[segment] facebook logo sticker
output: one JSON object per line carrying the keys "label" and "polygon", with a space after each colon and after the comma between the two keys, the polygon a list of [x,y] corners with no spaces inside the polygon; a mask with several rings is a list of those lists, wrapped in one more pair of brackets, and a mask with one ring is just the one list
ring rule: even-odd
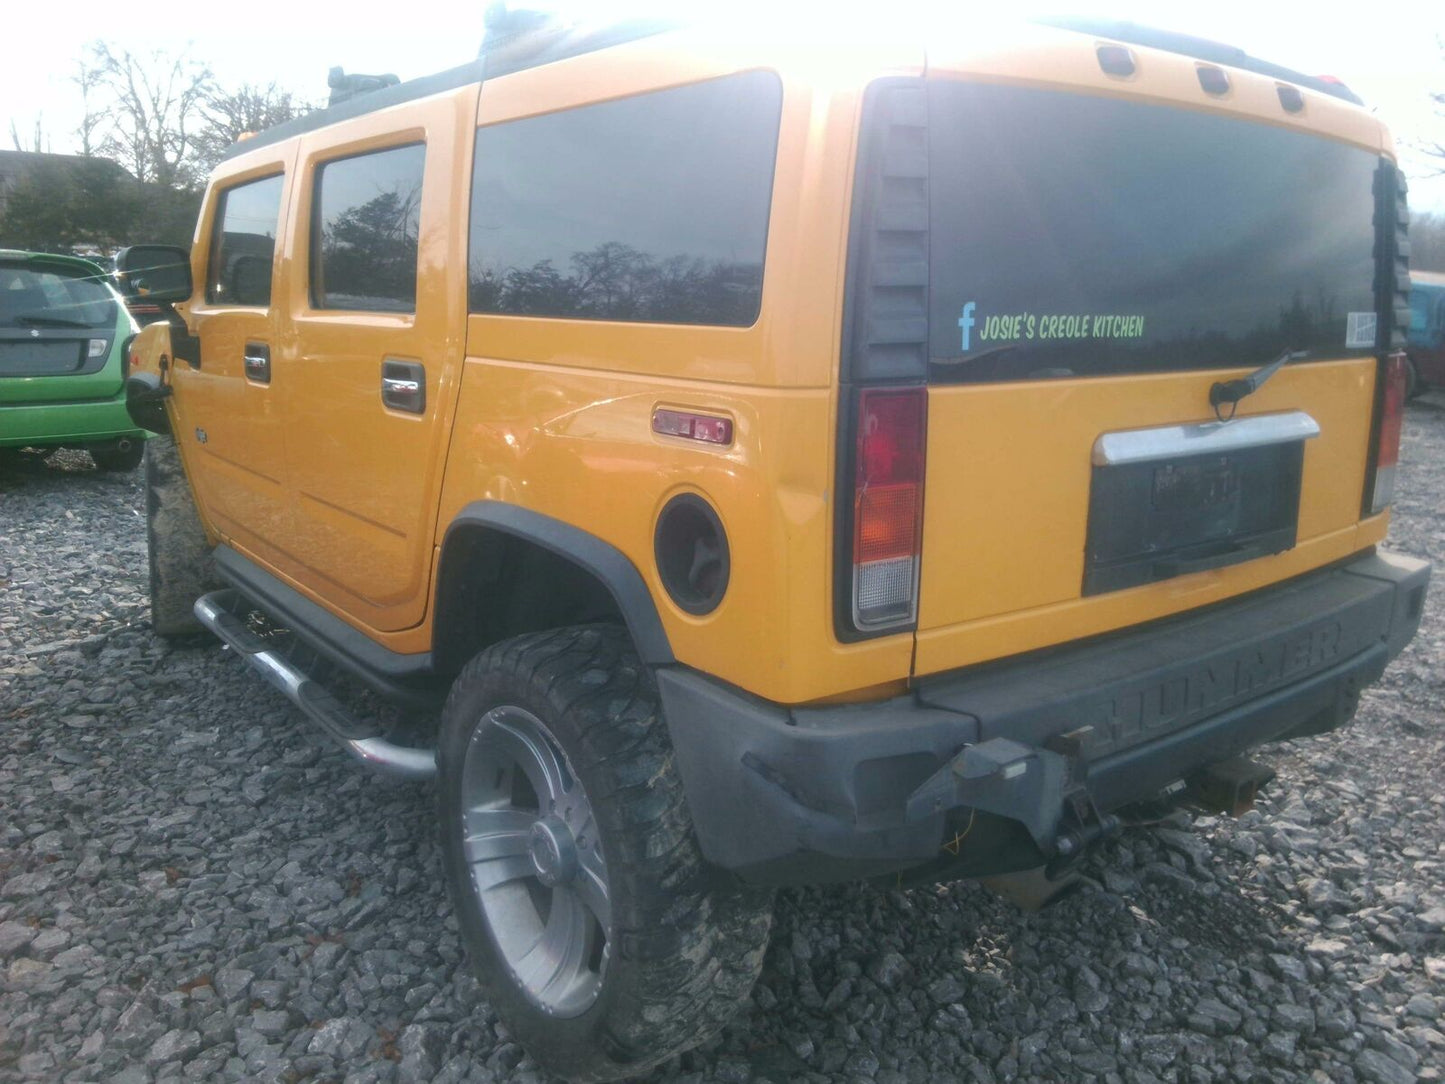
{"label": "facebook logo sticker", "polygon": [[963,305],[962,314],[958,321],[958,325],[961,330],[961,352],[968,352],[970,348],[971,332],[975,325],[974,313],[975,309],[975,303],[971,301]]}

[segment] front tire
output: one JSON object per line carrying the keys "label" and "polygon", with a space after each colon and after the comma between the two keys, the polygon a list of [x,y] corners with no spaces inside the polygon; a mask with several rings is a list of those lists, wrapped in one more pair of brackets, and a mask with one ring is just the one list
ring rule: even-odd
{"label": "front tire", "polygon": [[204,630],[192,612],[195,600],[216,586],[211,569],[211,553],[173,436],[156,436],[144,443],[144,476],[146,500],[146,528],[152,627],[159,636],[171,638],[198,634]]}
{"label": "front tire", "polygon": [[706,1039],[722,1027],[747,996],[760,970],[771,926],[771,894],[726,883],[702,861],[652,675],[636,656],[624,629],[590,626],[522,636],[484,650],[458,675],[444,710],[439,748],[441,837],[454,908],[474,966],[505,1024],[541,1066],[572,1081],[604,1081],[635,1075]]}

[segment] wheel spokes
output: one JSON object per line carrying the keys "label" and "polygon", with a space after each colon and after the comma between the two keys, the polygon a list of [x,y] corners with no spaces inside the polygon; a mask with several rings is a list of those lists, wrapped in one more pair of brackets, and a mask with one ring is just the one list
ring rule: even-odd
{"label": "wheel spokes", "polygon": [[473,891],[495,943],[525,996],[551,1015],[576,1016],[596,1000],[609,954],[605,950],[611,919],[610,891],[595,818],[588,797],[561,747],[542,721],[518,705],[500,705],[488,711],[478,724],[463,763],[461,795],[462,852],[470,868]]}
{"label": "wheel spokes", "polygon": [[465,818],[464,852],[468,862],[474,864],[479,862],[523,856],[528,853],[529,833],[536,820],[535,815],[526,811],[510,809],[475,808],[467,811]]}
{"label": "wheel spokes", "polygon": [[541,802],[555,804],[568,790],[567,777],[556,754],[548,742],[513,722],[495,710],[490,716],[498,743],[527,777]]}
{"label": "wheel spokes", "polygon": [[591,948],[592,926],[590,915],[575,892],[567,888],[560,887],[553,890],[551,911],[545,931],[535,945],[518,961],[516,969],[519,980],[541,1001],[562,1001],[567,989],[581,978]]}
{"label": "wheel spokes", "polygon": [[512,855],[480,861],[472,864],[472,877],[477,889],[481,892],[535,875],[535,870],[530,856],[524,853],[520,855]]}

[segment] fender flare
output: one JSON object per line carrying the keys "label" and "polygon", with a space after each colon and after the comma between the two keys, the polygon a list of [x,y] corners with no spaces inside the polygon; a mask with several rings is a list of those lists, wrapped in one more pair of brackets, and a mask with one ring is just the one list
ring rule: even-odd
{"label": "fender flare", "polygon": [[636,566],[622,551],[593,534],[542,513],[501,501],[481,500],[467,504],[448,525],[438,566],[435,614],[439,625],[447,608],[441,592],[447,581],[447,558],[454,533],[469,527],[480,527],[525,540],[566,559],[593,575],[611,594],[626,623],[641,660],[652,666],[672,665],[676,660],[650,591]]}
{"label": "fender flare", "polygon": [[171,435],[171,424],[165,408],[165,401],[172,393],[170,384],[163,384],[155,373],[142,371],[130,374],[125,381],[125,403],[127,412],[132,422],[141,428],[158,435]]}

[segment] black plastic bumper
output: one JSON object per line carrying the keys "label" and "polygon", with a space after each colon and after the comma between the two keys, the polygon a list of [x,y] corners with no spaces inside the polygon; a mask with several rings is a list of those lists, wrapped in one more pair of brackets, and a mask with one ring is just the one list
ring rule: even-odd
{"label": "black plastic bumper", "polygon": [[[1015,836],[1036,858],[1054,856],[1068,819],[1151,797],[1173,781],[1267,741],[1333,730],[1353,716],[1361,688],[1374,681],[1416,633],[1430,573],[1427,562],[1379,553],[1196,613],[1072,647],[918,681],[911,695],[882,703],[792,710],[756,699],[683,667],[659,670],[659,686],[701,845],[708,859],[749,879],[771,883],[805,883],[872,876],[923,866],[938,859],[949,828],[977,816],[1023,828]],[[969,875],[1020,867],[1028,857],[998,853]]]}

